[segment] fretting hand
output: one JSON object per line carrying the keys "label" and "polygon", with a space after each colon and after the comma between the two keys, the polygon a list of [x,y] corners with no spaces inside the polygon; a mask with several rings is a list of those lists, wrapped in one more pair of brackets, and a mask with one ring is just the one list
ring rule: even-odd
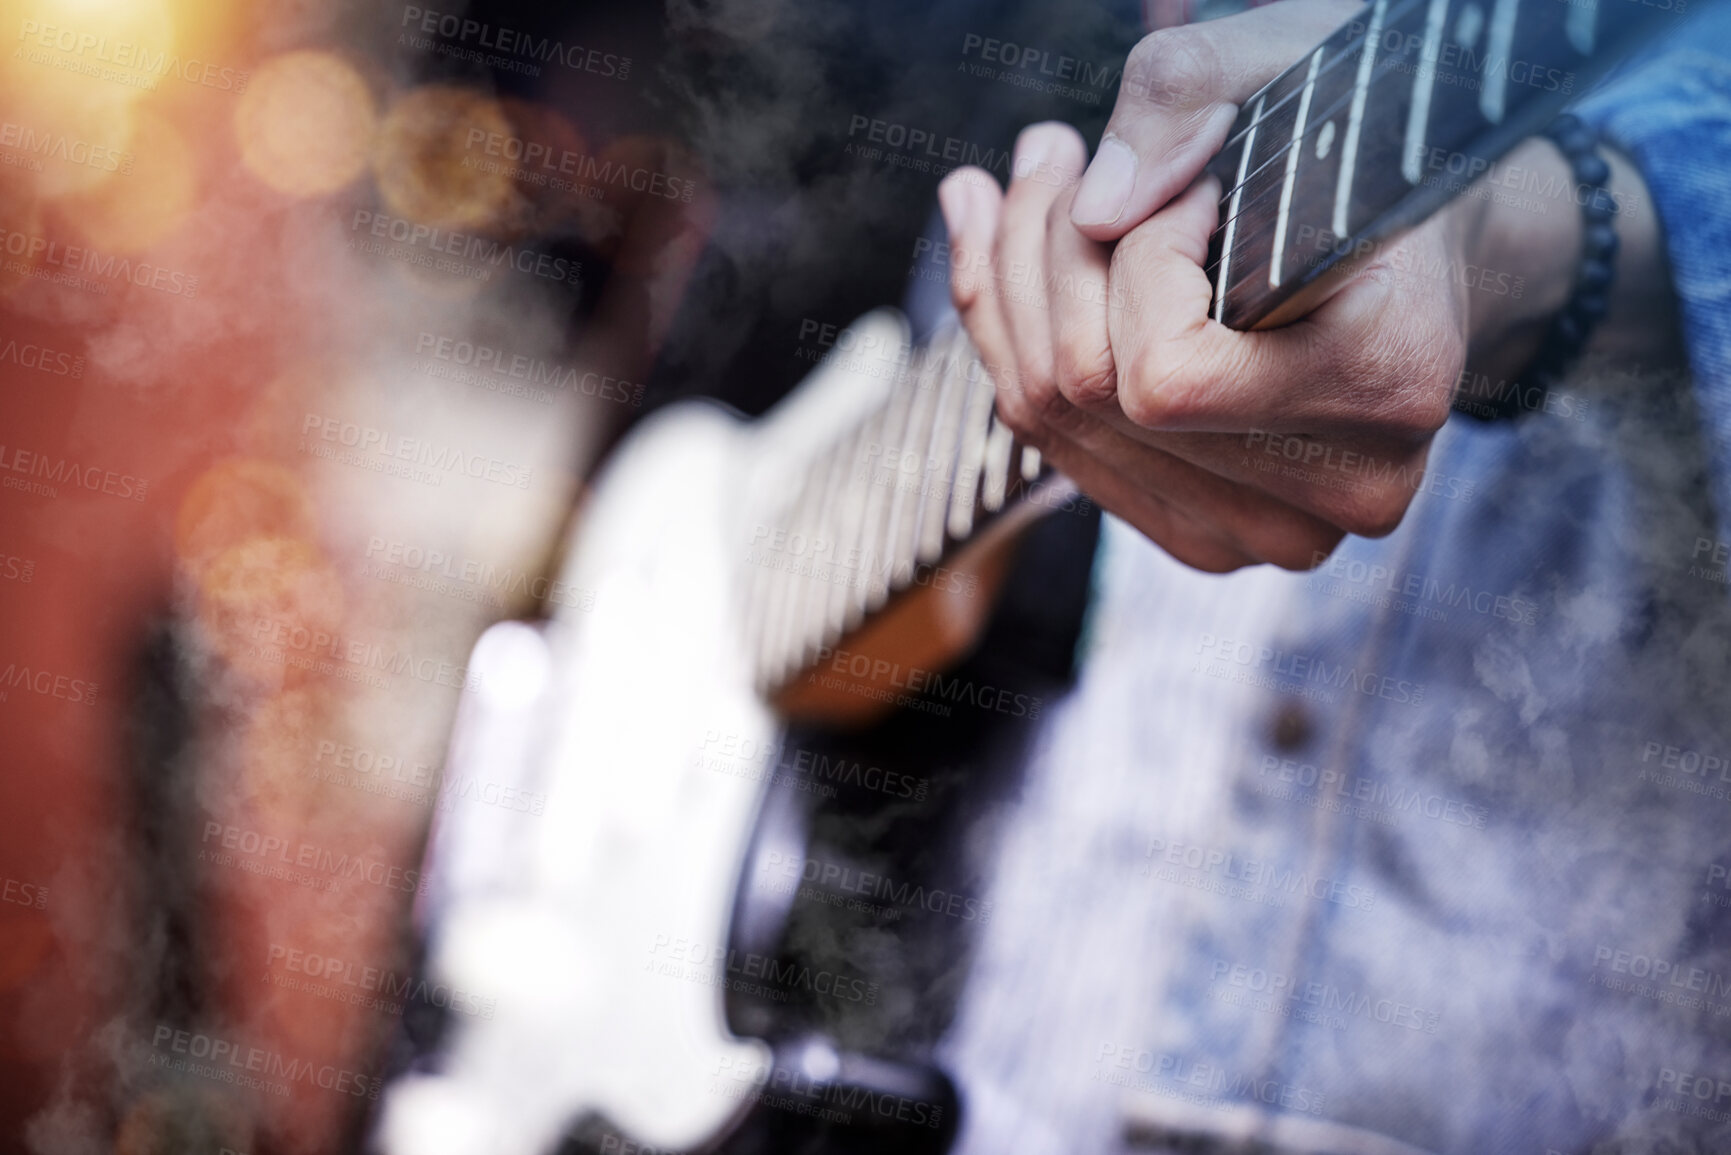
{"label": "fretting hand", "polygon": [[[1447,416],[1467,358],[1506,375],[1518,371],[1570,291],[1581,230],[1566,163],[1548,142],[1529,142],[1508,160],[1535,168],[1564,192],[1540,212],[1464,197],[1378,253],[1300,321],[1277,329],[1237,333],[1208,316],[1213,290],[1205,265],[1210,234],[1220,221],[1222,189],[1202,168],[1224,142],[1240,103],[1355,11],[1332,0],[1288,0],[1241,16],[1154,33],[1134,49],[1100,151],[1079,185],[1087,154],[1080,134],[1060,124],[1034,125],[1019,137],[1007,194],[981,169],[963,169],[947,177],[939,193],[951,234],[952,296],[998,387],[999,409],[1007,423],[1100,501],[1187,564],[1217,572],[1264,561],[1294,569],[1312,566],[1348,533],[1378,536],[1394,529],[1419,491],[1469,496],[1471,479],[1425,477],[1428,446]],[[1511,284],[1524,286],[1518,299],[1471,286]],[[1631,169],[1618,163],[1613,182],[1639,184]],[[1489,266],[1495,278],[1462,275]]]}

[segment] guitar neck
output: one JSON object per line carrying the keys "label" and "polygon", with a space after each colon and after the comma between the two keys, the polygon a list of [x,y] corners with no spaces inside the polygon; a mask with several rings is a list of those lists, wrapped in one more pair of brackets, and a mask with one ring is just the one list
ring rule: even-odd
{"label": "guitar neck", "polygon": [[[1285,322],[1306,311],[1309,291],[1466,190],[1496,159],[1537,130],[1614,61],[1676,14],[1645,0],[1375,0],[1244,104],[1221,152],[1208,166],[1223,188],[1221,220],[1210,241],[1213,318],[1239,331]],[[930,587],[937,568],[1004,523],[1026,520],[1030,496],[1054,506],[1074,491],[996,418],[991,381],[965,335],[954,329],[917,354],[885,406],[816,460],[775,527],[791,540],[828,542],[833,563],[765,565],[749,586],[747,612],[760,688],[771,694],[893,600]]]}
{"label": "guitar neck", "polygon": [[1222,151],[1209,166],[1223,188],[1221,223],[1213,235],[1209,256],[1214,318],[1238,330],[1283,323],[1305,311],[1306,292],[1332,271],[1372,252],[1377,243],[1419,222],[1469,186],[1509,149],[1538,130],[1618,58],[1677,14],[1641,0],[1377,0],[1244,103]]}
{"label": "guitar neck", "polygon": [[[914,351],[884,405],[827,451],[817,454],[773,528],[800,549],[759,567],[747,591],[747,637],[754,640],[759,687],[770,694],[836,642],[901,595],[956,585],[946,563],[1006,518],[1018,521],[1074,490],[1041,461],[1038,451],[1021,443],[995,413],[993,384],[969,339],[953,325],[925,347]],[[806,543],[824,543],[820,558],[806,551]]]}

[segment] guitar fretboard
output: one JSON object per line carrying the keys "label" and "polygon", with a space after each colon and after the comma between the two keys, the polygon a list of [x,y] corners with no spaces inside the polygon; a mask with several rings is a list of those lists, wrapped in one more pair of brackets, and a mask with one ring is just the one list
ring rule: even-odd
{"label": "guitar fretboard", "polygon": [[[1643,0],[1376,0],[1244,104],[1223,149],[1209,167],[1222,184],[1221,222],[1212,239],[1209,271],[1216,288],[1213,317],[1233,328],[1248,329],[1280,314],[1281,307],[1342,261],[1365,255],[1381,240],[1422,220],[1485,173],[1496,159],[1544,125],[1635,42],[1675,18],[1675,13]],[[1556,190],[1515,188],[1508,194],[1538,201]]]}
{"label": "guitar fretboard", "polygon": [[774,524],[770,540],[783,545],[765,550],[747,589],[747,638],[754,639],[759,688],[772,691],[899,593],[945,579],[938,566],[1004,512],[1062,481],[996,417],[992,382],[966,335],[953,326],[910,357],[884,405],[825,453],[818,454]]}

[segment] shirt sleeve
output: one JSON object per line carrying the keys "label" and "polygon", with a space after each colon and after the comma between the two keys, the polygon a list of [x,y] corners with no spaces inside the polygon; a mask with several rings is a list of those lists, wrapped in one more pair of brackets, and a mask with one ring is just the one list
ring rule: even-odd
{"label": "shirt sleeve", "polygon": [[[1731,4],[1720,0],[1679,18],[1678,26],[1616,72],[1584,99],[1577,112],[1640,168],[1663,230],[1711,471],[1711,492],[1721,541],[1731,541]],[[1701,0],[1668,0],[1679,8]]]}

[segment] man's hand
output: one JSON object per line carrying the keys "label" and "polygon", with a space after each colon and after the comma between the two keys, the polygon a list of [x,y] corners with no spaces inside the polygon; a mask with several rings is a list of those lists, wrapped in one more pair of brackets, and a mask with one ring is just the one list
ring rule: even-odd
{"label": "man's hand", "polygon": [[[1105,505],[1189,565],[1218,572],[1264,561],[1295,569],[1313,566],[1348,532],[1375,537],[1392,531],[1422,488],[1460,495],[1466,483],[1423,477],[1429,442],[1446,419],[1468,354],[1496,334],[1489,362],[1513,374],[1566,298],[1579,248],[1579,213],[1567,194],[1540,211],[1494,208],[1491,200],[1464,197],[1372,258],[1302,320],[1275,330],[1233,332],[1208,317],[1213,289],[1205,265],[1210,234],[1220,221],[1222,189],[1202,168],[1223,142],[1240,102],[1323,38],[1355,9],[1331,0],[1290,0],[1224,20],[1154,33],[1133,51],[1107,134],[1091,167],[1080,135],[1060,124],[1034,125],[1019,137],[1008,193],[980,169],[953,172],[938,190],[952,241],[952,295],[995,380],[1003,419]],[[1546,143],[1524,145],[1521,161],[1572,189],[1565,162]],[[1482,287],[1518,283],[1525,289],[1517,300]]]}
{"label": "man's hand", "polygon": [[1002,418],[1102,503],[1186,563],[1215,572],[1266,561],[1290,568],[1310,567],[1348,532],[1375,535],[1391,531],[1419,488],[1428,441],[1446,418],[1465,354],[1466,289],[1456,280],[1397,274],[1392,260],[1421,269],[1460,259],[1458,230],[1446,216],[1401,242],[1302,322],[1266,333],[1237,333],[1208,318],[1212,289],[1204,269],[1209,235],[1219,218],[1217,181],[1201,179],[1112,248],[1081,235],[1068,217],[1085,152],[1080,136],[1064,126],[1044,123],[1026,130],[1018,142],[1014,177],[1006,196],[978,169],[951,175],[940,192],[952,233],[952,293],[961,316],[995,379]]}

